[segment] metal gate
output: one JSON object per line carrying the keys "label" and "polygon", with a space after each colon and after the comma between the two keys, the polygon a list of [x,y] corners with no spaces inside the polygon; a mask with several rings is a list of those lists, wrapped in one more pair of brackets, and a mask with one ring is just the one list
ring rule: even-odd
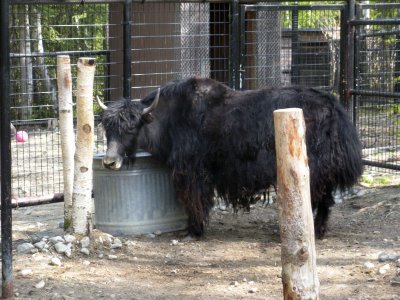
{"label": "metal gate", "polygon": [[350,92],[353,96],[354,112],[354,119],[358,127],[364,150],[364,160],[367,165],[394,171],[400,171],[400,21],[399,17],[400,3],[383,3],[379,4],[356,4],[353,20],[349,21],[350,31],[350,36],[354,41],[353,53],[348,56],[354,58],[354,72],[350,78],[352,82]]}

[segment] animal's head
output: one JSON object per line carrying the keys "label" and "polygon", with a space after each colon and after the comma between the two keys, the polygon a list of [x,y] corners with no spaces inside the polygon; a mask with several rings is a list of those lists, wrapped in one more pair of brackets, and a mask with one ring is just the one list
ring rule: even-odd
{"label": "animal's head", "polygon": [[117,170],[121,168],[125,158],[134,158],[137,147],[137,142],[140,130],[145,124],[150,123],[153,119],[151,113],[157,105],[159,100],[160,90],[159,88],[150,106],[146,106],[140,102],[128,100],[117,101],[112,103],[107,107],[97,98],[99,104],[104,110],[102,121],[107,141],[107,150],[103,160],[103,164],[107,169]]}

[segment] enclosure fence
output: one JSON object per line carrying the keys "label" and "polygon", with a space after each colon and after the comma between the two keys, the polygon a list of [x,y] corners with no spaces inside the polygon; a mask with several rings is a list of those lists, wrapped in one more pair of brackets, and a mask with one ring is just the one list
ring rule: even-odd
{"label": "enclosure fence", "polygon": [[355,12],[356,16],[350,25],[354,34],[354,79],[353,88],[350,92],[354,95],[354,118],[359,130],[364,149],[364,160],[368,165],[400,171],[400,165],[400,33],[400,20],[399,16],[400,4],[392,3],[384,3],[380,4],[357,4]]}
{"label": "enclosure fence", "polygon": [[[62,192],[62,169],[58,123],[58,111],[56,77],[56,56],[63,54],[71,55],[74,84],[76,80],[76,64],[78,57],[87,56],[96,58],[95,94],[106,102],[125,97],[139,99],[166,82],[195,75],[211,77],[237,89],[251,89],[274,86],[301,85],[325,89],[337,95],[352,115],[362,140],[366,163],[376,166],[387,173],[400,171],[399,143],[400,103],[400,25],[398,19],[400,4],[358,5],[354,7],[340,0],[335,4],[316,3],[304,5],[293,2],[275,2],[207,1],[85,1],[85,5],[77,1],[38,0],[34,1],[12,0],[10,7],[10,84],[11,120],[16,129],[26,131],[29,136],[27,142],[21,143],[12,138],[12,198],[44,196]],[[95,152],[104,152],[103,134],[98,130]],[[99,124],[100,109],[94,102],[95,124]]]}

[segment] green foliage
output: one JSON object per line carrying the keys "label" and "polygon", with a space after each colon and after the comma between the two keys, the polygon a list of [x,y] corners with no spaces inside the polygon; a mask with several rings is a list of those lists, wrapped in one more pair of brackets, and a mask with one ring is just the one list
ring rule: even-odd
{"label": "green foliage", "polygon": [[[340,11],[334,10],[298,10],[298,29],[330,29],[337,28],[340,24]],[[283,28],[292,28],[292,17],[293,11],[285,11],[287,10],[281,12],[281,20]],[[297,5],[330,4],[337,4],[341,1],[322,1],[321,3],[313,1],[299,1]]]}
{"label": "green foliage", "polygon": [[360,182],[370,185],[374,184],[374,180],[373,176],[366,174],[368,175],[362,175],[361,180],[360,178]]}
{"label": "green foliage", "polygon": [[[57,4],[49,5],[43,4],[21,5],[10,5],[11,42],[10,47],[11,53],[21,53],[21,49],[26,46],[22,34],[26,27],[30,30],[30,53],[45,52],[40,57],[33,56],[32,61],[34,97],[32,110],[29,119],[40,119],[53,118],[57,116],[57,100],[49,89],[49,79],[55,91],[57,90],[56,73],[57,53],[67,53],[79,51],[95,51],[107,49],[108,4],[77,5],[63,5]],[[12,76],[11,89],[14,96],[12,100],[12,119],[22,119],[21,111],[18,107],[27,106],[22,84],[27,81],[22,77],[21,68],[27,68],[25,60],[17,58],[12,60],[11,78]],[[105,90],[104,74],[107,74],[107,57],[103,55],[96,55],[96,73],[95,86],[96,90]],[[38,38],[34,34],[36,26],[34,22],[39,15],[42,35],[43,51],[38,48]],[[71,53],[72,75],[75,84],[77,74],[76,63],[79,56]],[[46,68],[47,75],[43,74]]]}

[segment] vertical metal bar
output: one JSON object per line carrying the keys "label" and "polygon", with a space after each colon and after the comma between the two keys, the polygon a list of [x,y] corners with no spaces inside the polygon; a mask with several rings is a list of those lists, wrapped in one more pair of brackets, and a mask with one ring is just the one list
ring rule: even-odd
{"label": "vertical metal bar", "polygon": [[0,83],[0,112],[1,120],[0,125],[1,157],[1,242],[2,264],[2,298],[13,298],[13,283],[12,260],[12,224],[11,181],[11,152],[10,129],[10,119],[9,110],[10,106],[9,93],[10,76],[9,47],[9,0],[2,0],[0,6],[0,46],[0,72],[1,76]]}
{"label": "vertical metal bar", "polygon": [[231,0],[230,15],[231,32],[230,33],[230,51],[231,49],[230,56],[230,78],[229,83],[232,88],[236,89],[240,89],[240,70],[239,66],[240,62],[240,30],[239,7],[239,0]]}
{"label": "vertical metal bar", "polygon": [[299,68],[299,50],[298,27],[298,16],[299,12],[297,8],[295,8],[292,12],[292,25],[291,44],[291,48],[292,52],[291,57],[292,57],[291,66],[291,83],[294,84],[299,84],[299,75],[300,77]]}
{"label": "vertical metal bar", "polygon": [[131,63],[132,59],[131,50],[131,35],[132,13],[132,0],[125,0],[123,10],[123,97],[127,99],[131,99]]}
{"label": "vertical metal bar", "polygon": [[348,22],[349,18],[349,6],[347,3],[345,9],[340,11],[340,54],[339,61],[340,59],[339,72],[339,94],[340,100],[347,110],[349,110],[350,96],[350,89],[351,75],[352,71],[351,67],[354,63],[353,62],[354,57],[351,55],[349,46],[351,37],[350,33],[352,32],[349,28]]}
{"label": "vertical metal bar", "polygon": [[245,80],[246,52],[246,9],[245,5],[241,5],[240,16],[240,54],[239,67],[239,71],[240,79],[239,77],[240,85],[239,89],[245,89]]}
{"label": "vertical metal bar", "polygon": [[[357,74],[358,62],[359,60],[357,54],[358,50],[359,42],[355,25],[350,25],[350,22],[348,26],[349,30],[349,57],[351,58],[350,71],[350,78],[349,87],[352,89],[356,89],[357,85]],[[348,5],[348,19],[353,21],[356,17],[356,0],[349,0]],[[352,102],[352,119],[354,124],[357,125],[357,101],[360,97],[353,95],[350,99]]]}

